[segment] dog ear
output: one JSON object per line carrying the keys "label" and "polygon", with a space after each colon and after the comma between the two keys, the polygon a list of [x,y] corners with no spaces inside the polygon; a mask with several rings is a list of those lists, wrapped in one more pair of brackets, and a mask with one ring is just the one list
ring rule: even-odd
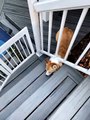
{"label": "dog ear", "polygon": [[55,63],[53,66],[53,69],[56,69],[57,67],[57,65]]}
{"label": "dog ear", "polygon": [[47,57],[45,60],[45,63],[48,63],[49,59]]}

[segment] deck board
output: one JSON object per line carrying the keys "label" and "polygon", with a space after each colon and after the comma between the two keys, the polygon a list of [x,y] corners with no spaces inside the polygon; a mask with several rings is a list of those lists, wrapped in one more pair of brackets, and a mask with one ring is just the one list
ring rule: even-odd
{"label": "deck board", "polygon": [[[20,76],[15,80],[22,79],[21,81],[20,81],[9,90],[2,96],[0,98],[0,110],[1,110],[8,104],[16,97],[29,85],[33,83],[38,76],[39,78],[40,74],[42,74],[45,70],[45,66],[44,68],[43,62],[39,65],[33,70],[28,74],[26,75],[22,78],[22,76]],[[38,74],[33,74],[36,72]]]}
{"label": "deck board", "polygon": [[[17,14],[15,15],[25,16],[29,17],[29,13],[28,9],[27,2],[26,0],[18,0],[20,1],[16,0],[12,1],[12,2],[8,0],[6,0],[3,7],[3,12],[5,13],[9,13],[7,12],[12,13],[14,14],[12,15]],[[21,4],[20,5],[20,3],[21,3]]]}
{"label": "deck board", "polygon": [[[58,108],[48,120],[70,120],[74,117],[72,116],[75,116],[77,112],[78,112],[85,102],[90,96],[90,77],[89,77],[85,79],[73,92],[69,97],[68,95],[68,98],[63,102],[61,106],[58,107]],[[85,112],[86,116],[88,115],[87,111],[86,114]],[[82,119],[84,115],[85,114],[83,114]]]}
{"label": "deck board", "polygon": [[84,104],[79,111],[72,120],[90,120],[90,96]]}
{"label": "deck board", "polygon": [[[16,5],[17,7],[17,5],[21,7],[27,7],[27,3],[26,0],[15,0],[11,1],[9,0],[5,0],[5,4]],[[4,5],[4,7],[5,7],[5,6]]]}
{"label": "deck board", "polygon": [[[9,89],[12,88],[14,85],[16,85],[18,81],[19,82],[21,79],[19,79],[20,76],[22,78],[30,72],[40,63],[40,60],[38,59],[37,55],[33,55],[29,61],[27,61],[27,63],[24,64],[25,66],[24,67],[26,67],[26,69],[23,69],[23,65],[19,72],[22,73],[23,72],[23,74],[19,76],[17,76],[18,78],[12,80],[8,82],[8,84],[5,86],[4,89],[2,90],[2,92],[0,92],[0,97],[3,96]],[[18,79],[18,80],[15,80]],[[22,72],[21,71],[22,71]],[[23,71],[24,71],[24,72]]]}
{"label": "deck board", "polygon": [[[7,119],[10,120],[14,120],[12,119],[16,120],[19,119],[23,120],[23,119],[27,118],[28,115],[32,114],[32,112],[33,112],[37,109],[39,105],[43,104],[43,103],[56,89],[61,83],[62,85],[62,83],[68,76],[72,76],[68,73],[67,72],[68,70],[69,72],[74,71],[72,69],[69,71],[69,67],[62,67],[62,68],[49,78],[48,81],[45,82],[36,92],[25,101],[24,101],[22,105],[11,114]],[[74,88],[76,83],[73,81],[72,82],[74,83],[73,88]],[[49,104],[54,102],[51,100]],[[65,70],[67,71],[63,72],[65,68],[67,69]],[[75,71],[74,73],[72,72],[74,75]],[[61,75],[61,76],[58,75],[62,74]],[[22,114],[22,116],[19,115]],[[79,73],[78,76],[79,78]],[[71,88],[70,89],[71,91]]]}
{"label": "deck board", "polygon": [[16,110],[27,98],[28,100],[28,96],[29,97],[42,85],[47,81],[49,77],[46,77],[45,72],[38,78],[37,79],[37,80],[33,82],[34,83],[30,85],[20,94],[18,94],[20,95],[16,97],[8,106],[9,107],[3,108],[5,109],[1,111],[0,114],[0,120],[5,120],[8,116],[14,112],[14,110]]}
{"label": "deck board", "polygon": [[0,0],[0,16],[3,8],[4,2],[4,1],[5,0]]}
{"label": "deck board", "polygon": [[68,77],[69,78],[67,78],[62,82],[63,83],[59,85],[56,89],[43,103],[44,104],[42,104],[37,108],[39,109],[37,109],[26,119],[29,120],[42,120],[46,119],[48,115],[52,113],[52,112],[65,98],[74,88],[77,84]]}
{"label": "deck board", "polygon": [[[48,78],[45,74],[45,63],[43,60],[46,56],[39,58],[36,55],[36,59],[33,58],[31,65],[16,78],[6,85],[6,87],[2,90],[0,100],[0,120],[9,119],[14,119],[14,120],[19,118],[21,120],[26,119],[35,120],[39,119],[38,120],[42,119],[47,118],[49,114],[51,114],[56,107],[62,102],[82,80],[83,78],[80,73],[69,67],[64,65],[61,69],[51,76],[49,77]],[[38,114],[37,113],[41,113],[42,112],[42,116],[41,114],[38,115],[38,118],[34,117]],[[12,118],[13,114],[15,115],[14,118]],[[44,109],[43,112],[42,111],[42,109]],[[44,108],[45,106],[45,110]]]}

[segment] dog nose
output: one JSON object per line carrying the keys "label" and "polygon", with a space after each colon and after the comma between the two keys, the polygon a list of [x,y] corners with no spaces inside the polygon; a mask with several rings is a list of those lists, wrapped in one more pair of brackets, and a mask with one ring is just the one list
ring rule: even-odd
{"label": "dog nose", "polygon": [[51,73],[47,71],[46,74],[47,76],[51,75]]}

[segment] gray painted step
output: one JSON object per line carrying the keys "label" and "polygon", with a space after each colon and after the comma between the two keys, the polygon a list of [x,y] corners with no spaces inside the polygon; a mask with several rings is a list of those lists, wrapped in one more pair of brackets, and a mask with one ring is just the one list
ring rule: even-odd
{"label": "gray painted step", "polygon": [[[48,120],[71,120],[73,117],[74,116],[76,115],[76,112],[79,116],[80,114],[82,112],[83,113],[83,110],[81,111],[81,112],[77,113],[84,104],[90,96],[90,77],[87,78],[74,90],[72,94],[70,94],[70,96],[63,102],[61,106],[58,107],[58,108]],[[86,111],[83,115],[82,118],[83,118],[83,116],[86,116],[88,118],[88,115],[90,115],[90,106],[89,108],[89,112],[87,112],[88,108],[89,107],[87,107]],[[79,118],[78,116],[78,119],[77,120],[79,119],[80,120],[84,120],[84,119],[80,119]],[[90,100],[89,103],[86,104],[90,104]],[[84,105],[84,108],[83,109],[86,110],[84,109],[85,107]],[[86,118],[85,120],[88,120]],[[90,120],[90,117],[89,118]]]}
{"label": "gray painted step", "polygon": [[14,74],[11,75],[9,79],[10,79],[7,83],[9,82],[20,74],[24,71],[26,71],[24,70],[28,68],[28,66],[32,65],[35,61],[39,60],[39,59],[35,53],[34,55],[27,60],[27,62],[26,62],[19,67],[14,73]]}
{"label": "gray painted step", "polygon": [[[2,91],[1,93],[0,91],[0,98],[2,96],[10,89],[20,81],[21,79],[18,78],[22,78],[34,69],[40,62],[40,61],[36,55],[32,56],[32,57],[29,61],[27,69],[26,69],[22,72],[21,73],[18,77],[17,75],[17,78],[14,79],[7,84]],[[32,58],[33,58],[33,59],[32,60]],[[23,73],[23,74],[22,75],[22,73]]]}
{"label": "gray painted step", "polygon": [[[72,69],[66,66],[63,66],[62,68],[50,77],[48,81],[47,81],[33,94],[24,102],[23,103],[20,107],[13,112],[7,119],[10,120],[14,120],[12,119],[16,120],[18,119],[22,120],[26,118],[31,114],[37,109],[38,109],[39,106],[44,103],[45,100],[46,102],[46,99],[49,100],[48,98],[51,94],[51,96],[56,95],[53,93],[56,93],[57,89],[56,91],[57,87],[60,92],[60,89],[63,88],[62,92],[63,94],[67,95],[80,81],[81,83],[82,78],[78,72],[76,72]],[[68,90],[68,93],[66,90],[65,90],[66,88],[65,87],[61,87],[64,85],[61,83],[65,81],[65,79],[68,83],[69,81],[68,86],[69,88],[67,88],[67,90],[68,89],[70,88],[70,91]],[[53,103],[51,102],[55,102],[55,99],[54,101],[51,99],[48,104]],[[56,94],[57,97],[56,97],[58,100],[58,96],[57,95],[59,94]],[[67,92],[66,94],[63,92],[65,91]],[[57,105],[54,106],[54,107],[55,108]],[[64,97],[65,98],[67,96],[64,96]],[[45,118],[47,116],[46,114]],[[69,86],[72,85],[71,87]],[[71,84],[70,82],[71,80]]]}
{"label": "gray painted step", "polygon": [[55,106],[59,106],[57,105],[61,103],[59,102],[62,102],[65,98],[74,88],[74,86],[75,88],[77,84],[68,77],[56,88],[57,89],[53,92],[52,93],[43,103],[44,104],[42,104],[38,107],[39,108],[35,110],[27,119],[28,120],[42,120],[46,119],[46,117],[57,107]]}
{"label": "gray painted step", "polygon": [[34,93],[37,89],[47,81],[49,77],[48,78],[45,74],[45,71],[41,76],[36,79],[32,84],[27,86],[25,90],[21,92],[23,93],[19,94],[20,95],[15,98],[13,99],[15,100],[11,101],[11,103],[3,109],[0,113],[0,120],[4,120],[17,109],[20,105]]}
{"label": "gray painted step", "polygon": [[90,120],[90,96],[88,99],[84,104],[79,111],[72,120]]}
{"label": "gray painted step", "polygon": [[29,73],[24,76],[23,75],[23,79],[22,76],[17,77],[17,79],[15,80],[21,79],[21,81],[20,81],[9,90],[2,96],[0,98],[0,110],[1,110],[8,104],[16,97],[29,85],[33,83],[36,79],[37,78],[45,71],[44,62],[41,63],[34,69]]}

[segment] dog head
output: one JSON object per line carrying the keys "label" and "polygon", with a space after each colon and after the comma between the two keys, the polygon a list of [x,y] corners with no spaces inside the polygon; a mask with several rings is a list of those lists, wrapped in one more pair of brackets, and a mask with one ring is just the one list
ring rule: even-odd
{"label": "dog head", "polygon": [[54,58],[52,58],[44,60],[46,61],[46,75],[49,76],[50,75],[59,69],[62,65],[61,61],[60,63],[58,59]]}

